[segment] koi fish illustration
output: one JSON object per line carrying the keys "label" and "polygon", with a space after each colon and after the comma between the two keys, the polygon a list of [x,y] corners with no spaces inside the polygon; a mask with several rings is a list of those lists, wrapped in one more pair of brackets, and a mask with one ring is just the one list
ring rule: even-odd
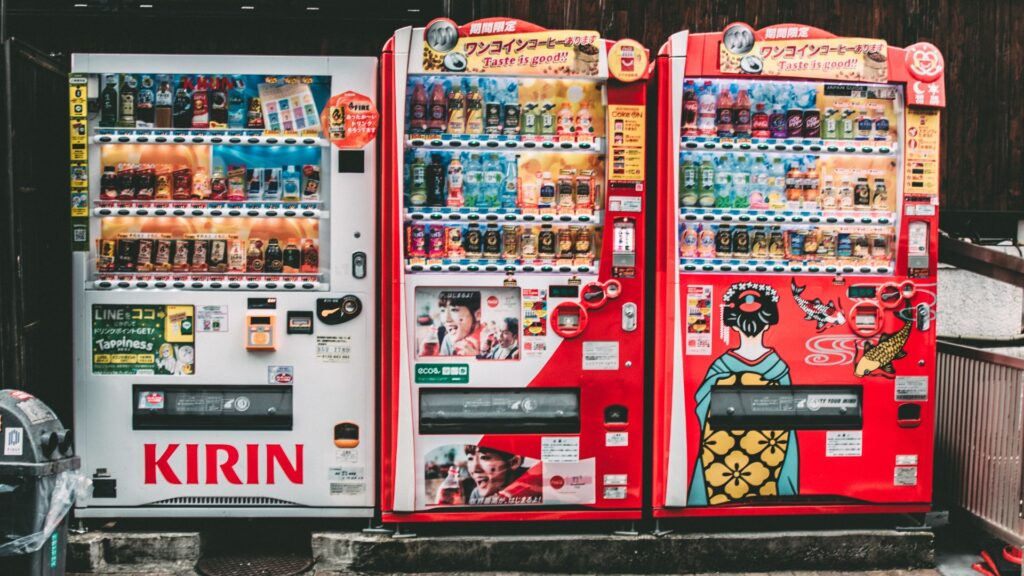
{"label": "koi fish illustration", "polygon": [[882,334],[874,345],[869,342],[865,342],[863,347],[864,353],[855,366],[854,372],[857,377],[863,377],[878,369],[888,374],[895,374],[892,361],[905,357],[906,353],[903,349],[909,337],[912,322],[907,321],[899,331],[887,334]]}
{"label": "koi fish illustration", "polygon": [[814,320],[817,324],[817,331],[822,332],[826,329],[833,326],[839,326],[845,324],[846,319],[840,308],[835,304],[831,300],[824,304],[817,298],[809,301],[801,297],[807,285],[801,287],[796,284],[795,279],[791,279],[791,288],[794,299],[801,311],[805,313],[805,320]]}

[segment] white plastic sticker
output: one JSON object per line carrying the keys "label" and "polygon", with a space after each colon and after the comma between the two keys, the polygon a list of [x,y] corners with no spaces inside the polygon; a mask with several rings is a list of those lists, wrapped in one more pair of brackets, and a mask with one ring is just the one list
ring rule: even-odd
{"label": "white plastic sticker", "polygon": [[619,343],[616,341],[589,341],[583,343],[583,347],[582,370],[619,370]]}
{"label": "white plastic sticker", "polygon": [[3,454],[6,456],[19,456],[23,455],[24,429],[20,427],[9,427],[4,432],[4,449]]}
{"label": "white plastic sticker", "polygon": [[857,394],[808,394],[806,402],[807,409],[814,412],[824,408],[837,409],[856,409],[859,401]]}
{"label": "white plastic sticker", "polygon": [[642,197],[638,196],[614,196],[609,199],[609,210],[613,212],[640,212],[642,209]]}
{"label": "white plastic sticker", "polygon": [[366,485],[361,483],[332,483],[330,485],[330,495],[358,495],[363,494],[366,490]]}
{"label": "white plastic sticker", "polygon": [[328,480],[333,483],[340,483],[365,482],[364,467],[338,467],[328,469]]}
{"label": "white plastic sticker", "polygon": [[604,499],[609,500],[621,500],[626,498],[627,494],[626,486],[604,486],[603,491]]}
{"label": "white plastic sticker", "polygon": [[268,368],[268,385],[285,385],[292,384],[294,380],[294,367],[285,365],[270,365]]}
{"label": "white plastic sticker", "polygon": [[927,376],[897,376],[895,379],[895,401],[928,401],[928,380]]}
{"label": "white plastic sticker", "polygon": [[896,462],[895,462],[897,466],[904,465],[918,465],[918,457],[915,453],[914,455],[897,455],[896,458]]}
{"label": "white plastic sticker", "polygon": [[917,486],[917,476],[918,466],[896,466],[894,473],[894,486]]}
{"label": "white plastic sticker", "polygon": [[628,446],[628,432],[606,432],[606,447],[619,447]]}
{"label": "white plastic sticker", "polygon": [[619,486],[623,486],[627,484],[628,476],[627,474],[605,474],[603,477],[603,484],[607,486],[610,485]]}
{"label": "white plastic sticker", "polygon": [[862,431],[828,431],[826,435],[826,457],[858,457],[862,455]]}
{"label": "white plastic sticker", "polygon": [[358,461],[358,450],[354,449],[337,449],[335,452],[335,461],[339,463],[354,463]]}
{"label": "white plastic sticker", "polygon": [[227,306],[215,305],[196,306],[196,323],[198,332],[228,332],[228,310]]}
{"label": "white plastic sticker", "polygon": [[566,463],[553,463],[545,460],[543,467],[543,484],[542,495],[544,504],[593,504],[596,500],[596,487],[595,460],[591,458],[583,461]]}
{"label": "white plastic sticker", "polygon": [[544,463],[570,463],[579,461],[579,437],[541,437],[541,458]]}
{"label": "white plastic sticker", "polygon": [[351,336],[316,336],[316,356],[319,361],[333,363],[348,363],[351,358]]}

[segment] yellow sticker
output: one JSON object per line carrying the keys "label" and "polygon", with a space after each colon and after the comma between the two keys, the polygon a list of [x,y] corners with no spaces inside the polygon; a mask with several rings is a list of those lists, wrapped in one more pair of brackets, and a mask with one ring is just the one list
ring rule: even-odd
{"label": "yellow sticker", "polygon": [[71,118],[85,118],[87,114],[87,85],[81,84],[71,84],[69,87],[70,94],[69,101],[69,113]]}
{"label": "yellow sticker", "polygon": [[609,182],[640,181],[645,180],[645,107],[636,105],[608,105],[609,124],[611,129],[609,137]]}
{"label": "yellow sticker", "polygon": [[194,342],[194,307],[190,305],[166,305],[165,334],[165,341],[176,343],[189,343]]}
{"label": "yellow sticker", "polygon": [[939,195],[939,165],[940,111],[936,109],[924,109],[908,107],[906,116],[905,133],[906,150],[905,157],[905,195]]}

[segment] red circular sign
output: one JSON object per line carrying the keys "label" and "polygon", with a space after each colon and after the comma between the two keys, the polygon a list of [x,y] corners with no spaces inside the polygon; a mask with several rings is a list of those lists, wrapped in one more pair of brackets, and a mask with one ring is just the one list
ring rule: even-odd
{"label": "red circular sign", "polygon": [[499,302],[498,298],[496,296],[492,295],[487,298],[487,303],[489,307],[493,308],[498,306]]}
{"label": "red circular sign", "polygon": [[912,76],[917,79],[924,82],[933,82],[941,77],[944,71],[944,60],[940,51],[933,45],[927,42],[919,42],[907,48],[905,54],[905,63]]}
{"label": "red circular sign", "polygon": [[350,91],[331,96],[321,115],[321,123],[325,135],[337,148],[362,148],[375,138],[379,121],[379,114],[372,100],[367,96]]}
{"label": "red circular sign", "polygon": [[553,488],[557,490],[562,488],[565,484],[565,479],[557,474],[550,479],[549,483]]}

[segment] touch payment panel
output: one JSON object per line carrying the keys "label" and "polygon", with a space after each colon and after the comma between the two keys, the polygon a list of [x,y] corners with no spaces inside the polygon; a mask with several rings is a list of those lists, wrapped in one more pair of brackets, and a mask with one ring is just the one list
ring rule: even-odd
{"label": "touch payment panel", "polygon": [[273,385],[254,386],[210,385],[181,385],[163,386],[156,384],[135,384],[132,389],[133,430],[291,430],[293,419],[293,392],[291,386]]}

